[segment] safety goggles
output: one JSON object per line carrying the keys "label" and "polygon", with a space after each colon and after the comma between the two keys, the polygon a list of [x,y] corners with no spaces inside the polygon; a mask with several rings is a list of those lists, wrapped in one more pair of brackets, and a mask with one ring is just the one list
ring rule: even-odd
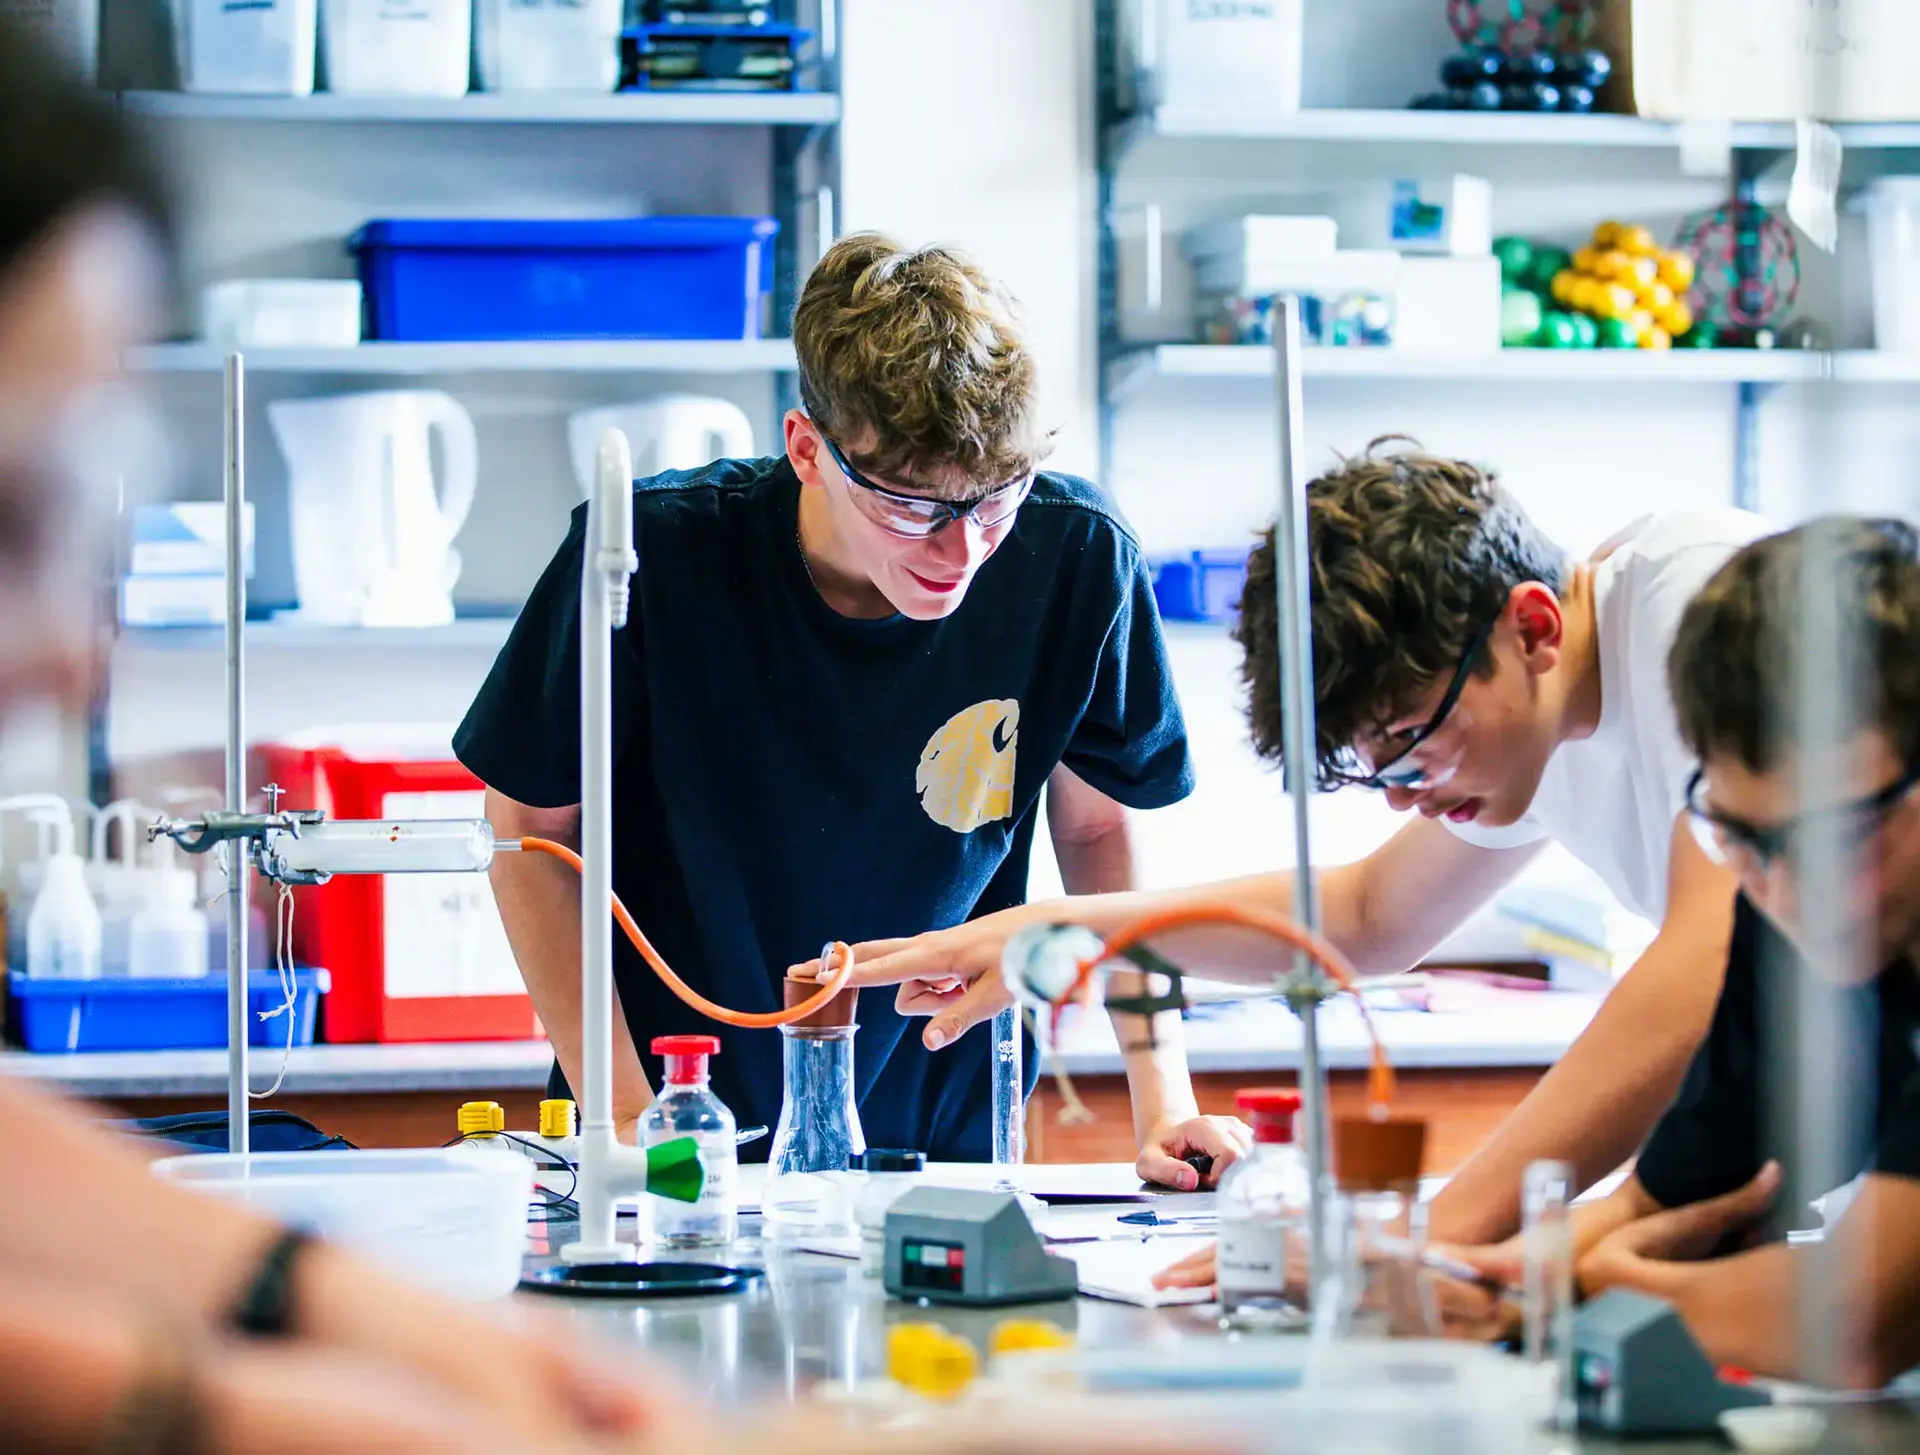
{"label": "safety goggles", "polygon": [[983,529],[991,529],[1010,520],[1025,501],[1033,482],[1032,473],[965,501],[947,501],[901,493],[878,484],[860,473],[830,436],[819,435],[849,484],[851,496],[857,508],[873,522],[893,534],[907,538],[920,539],[933,536],[956,521],[970,518]]}
{"label": "safety goggles", "polygon": [[1920,784],[1920,760],[1916,760],[1896,781],[1876,793],[1852,801],[1805,813],[1776,825],[1756,825],[1713,809],[1705,799],[1704,768],[1696,769],[1686,787],[1686,810],[1697,841],[1713,861],[1736,869],[1749,868],[1764,876],[1778,861],[1792,862],[1808,834],[1815,835],[1851,854],[1862,848],[1881,824],[1887,814]]}
{"label": "safety goggles", "polygon": [[1433,714],[1412,735],[1399,750],[1368,774],[1352,774],[1335,770],[1329,776],[1339,783],[1377,790],[1400,789],[1409,791],[1438,786],[1451,776],[1458,762],[1450,766],[1431,762],[1414,762],[1413,757],[1444,725],[1455,708],[1482,650],[1487,643],[1500,618],[1496,616],[1479,629],[1461,656],[1445,693]]}

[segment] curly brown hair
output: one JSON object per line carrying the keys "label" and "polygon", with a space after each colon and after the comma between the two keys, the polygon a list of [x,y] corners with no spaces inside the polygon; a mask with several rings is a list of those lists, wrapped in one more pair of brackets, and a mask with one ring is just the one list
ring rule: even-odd
{"label": "curly brown hair", "polygon": [[[1562,595],[1569,579],[1567,555],[1536,528],[1490,470],[1464,461],[1429,455],[1403,436],[1384,436],[1308,485],[1308,541],[1316,734],[1316,786],[1335,788],[1361,773],[1353,745],[1383,729],[1437,682],[1452,675],[1476,634],[1500,613],[1515,585],[1537,581]],[[1260,757],[1279,767],[1284,761],[1274,532],[1270,526],[1249,556],[1246,585],[1234,634],[1244,651],[1242,668],[1253,746]],[[1474,667],[1483,676],[1491,671],[1490,655]]]}
{"label": "curly brown hair", "polygon": [[825,254],[806,280],[793,320],[799,392],[807,413],[860,470],[939,495],[964,496],[1029,474],[1050,449],[1049,433],[1036,422],[1036,369],[1012,297],[962,254],[939,245],[910,249],[877,232],[844,237]]}
{"label": "curly brown hair", "polygon": [[[1797,748],[1798,671],[1803,641],[1802,577],[1809,552],[1836,599],[1840,640],[1835,675],[1855,688],[1863,721],[1884,731],[1895,750],[1909,759],[1920,749],[1920,535],[1901,519],[1823,518],[1749,544],[1729,559],[1687,606],[1668,658],[1668,680],[1683,740],[1698,757],[1732,756],[1751,773],[1769,773]],[[1821,653],[1835,652],[1835,643],[1821,643]]]}

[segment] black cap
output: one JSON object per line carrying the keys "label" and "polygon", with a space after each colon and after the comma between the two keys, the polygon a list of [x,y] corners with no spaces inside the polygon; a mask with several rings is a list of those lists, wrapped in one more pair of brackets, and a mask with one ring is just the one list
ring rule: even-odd
{"label": "black cap", "polygon": [[874,1173],[919,1172],[925,1170],[926,1160],[924,1154],[918,1151],[899,1149],[870,1149],[862,1154],[856,1154],[849,1160],[854,1169]]}

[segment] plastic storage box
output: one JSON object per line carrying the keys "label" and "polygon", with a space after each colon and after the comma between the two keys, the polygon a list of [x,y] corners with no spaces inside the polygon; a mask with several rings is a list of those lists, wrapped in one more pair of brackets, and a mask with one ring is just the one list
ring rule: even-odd
{"label": "plastic storage box", "polygon": [[329,91],[340,94],[456,97],[467,93],[472,42],[472,0],[320,0],[319,48]]}
{"label": "plastic storage box", "polygon": [[1875,347],[1886,352],[1920,354],[1920,177],[1890,177],[1876,180],[1866,190],[1861,203],[1868,222]]}
{"label": "plastic storage box", "polygon": [[[9,975],[10,1023],[25,1049],[36,1052],[80,1052],[217,1048],[227,1045],[227,989],[224,976],[144,980],[108,978],[86,980],[34,979],[15,971]],[[287,1023],[284,1017],[258,1018],[283,1003],[284,989],[276,971],[256,971],[249,973],[250,1045],[276,1047],[286,1045]],[[299,967],[294,973],[293,1045],[305,1047],[314,1043],[319,999],[331,986],[328,970]]]}
{"label": "plastic storage box", "polygon": [[374,220],[352,237],[366,300],[369,338],[415,342],[544,339],[750,340],[760,337],[764,297],[771,291],[776,219],[755,217],[666,217],[600,220],[502,221]]}
{"label": "plastic storage box", "polygon": [[242,6],[220,0],[173,0],[175,38],[182,88],[194,93],[306,96],[314,90],[317,16],[316,0],[258,0]]}
{"label": "plastic storage box", "polygon": [[265,1215],[349,1246],[399,1277],[446,1295],[477,1300],[504,1297],[516,1287],[522,1272],[533,1164],[516,1152],[460,1148],[445,1150],[352,1150],[241,1155],[218,1153],[167,1158],[153,1164],[155,1174],[187,1187],[242,1202]]}
{"label": "plastic storage box", "polygon": [[621,0],[476,0],[474,9],[475,39],[474,55],[476,88],[491,92],[613,92],[620,77]]}

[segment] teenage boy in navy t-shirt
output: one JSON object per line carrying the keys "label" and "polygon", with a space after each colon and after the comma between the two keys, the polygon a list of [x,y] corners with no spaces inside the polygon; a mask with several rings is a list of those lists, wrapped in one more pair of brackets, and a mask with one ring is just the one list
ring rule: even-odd
{"label": "teenage boy in navy t-shirt", "polygon": [[[777,1009],[787,966],[816,959],[824,942],[876,940],[939,928],[1022,902],[1041,795],[1066,889],[1079,893],[1128,888],[1133,877],[1125,811],[1170,805],[1191,791],[1193,769],[1139,543],[1107,500],[1086,481],[1036,471],[1049,437],[1036,418],[1035,368],[1009,298],[962,256],[861,234],[836,244],[810,276],[793,319],[802,409],[785,415],[785,454],[638,481],[631,617],[614,642],[615,888],[667,961],[706,996],[742,1011]],[[578,601],[585,508],[531,597],[455,740],[459,758],[488,784],[488,815],[500,835],[578,838]],[[987,1032],[934,1057],[896,1009],[871,993],[859,1004],[855,1062],[860,1113],[869,1144],[917,1148],[936,1158],[983,1159],[991,1152]],[[777,1120],[782,1090],[779,1035],[715,1025],[681,1004],[616,936],[615,1120],[629,1138],[662,1072],[648,1045],[660,1033],[718,1033],[712,1086],[744,1125]],[[513,949],[567,1079],[580,1076],[578,881],[567,867],[534,855],[499,857],[492,880]],[[1198,1118],[1174,1017],[1122,1025],[1143,1176],[1178,1186],[1198,1184],[1182,1155],[1205,1150],[1224,1169],[1245,1136],[1231,1119]]]}

